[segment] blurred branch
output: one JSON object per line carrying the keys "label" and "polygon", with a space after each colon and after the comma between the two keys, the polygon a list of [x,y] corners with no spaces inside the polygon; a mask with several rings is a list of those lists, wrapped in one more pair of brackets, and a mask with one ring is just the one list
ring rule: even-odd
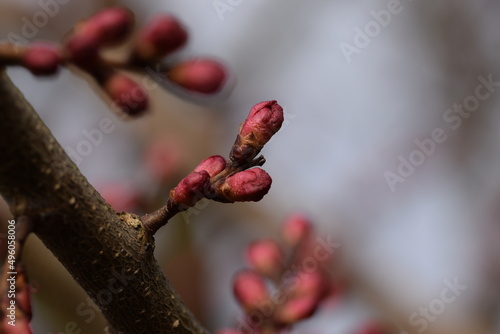
{"label": "blurred branch", "polygon": [[115,212],[102,198],[79,171],[26,100],[10,80],[2,68],[0,74],[0,150],[3,160],[0,170],[0,192],[8,203],[13,214],[18,217],[27,216],[35,219],[34,232],[53,253],[101,309],[115,333],[207,333],[192,316],[172,289],[153,256],[154,240],[145,230],[140,218],[132,214]]}

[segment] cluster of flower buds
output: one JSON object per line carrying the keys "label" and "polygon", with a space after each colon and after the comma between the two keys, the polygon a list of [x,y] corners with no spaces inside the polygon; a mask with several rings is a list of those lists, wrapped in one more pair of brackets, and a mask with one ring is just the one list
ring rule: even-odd
{"label": "cluster of flower buds", "polygon": [[[235,329],[220,330],[217,334],[266,333],[275,333],[291,327],[292,325],[313,315],[323,301],[338,290],[332,288],[332,279],[321,262],[328,260],[323,257],[316,259],[314,255],[319,253],[313,237],[313,229],[309,220],[301,214],[293,214],[286,219],[282,229],[282,235],[285,242],[282,246],[272,239],[264,239],[253,242],[247,247],[246,256],[247,261],[251,268],[240,271],[235,276],[233,282],[233,294],[245,313],[244,319],[238,323]],[[310,265],[313,260],[317,263]]]}
{"label": "cluster of flower buds", "polygon": [[[247,201],[259,201],[267,194],[271,186],[272,179],[263,169],[256,167],[263,163],[264,159],[254,159],[271,136],[278,131],[283,121],[283,109],[274,101],[260,102],[252,108],[247,118],[241,127],[237,138],[248,138],[248,142],[237,139],[231,151],[230,161],[226,161],[222,156],[212,156],[204,160],[170,192],[170,205],[180,205],[184,209],[194,206],[197,201],[206,198],[221,202],[228,203]],[[233,152],[238,151],[241,145],[245,145],[248,152],[245,159],[233,159]],[[265,140],[259,139],[258,146],[247,144],[257,142],[255,138],[265,138]]]}
{"label": "cluster of flower buds", "polygon": [[[128,75],[119,70],[144,70],[148,68],[158,68],[162,80],[167,80],[190,92],[202,94],[214,94],[220,91],[227,80],[227,72],[223,65],[214,60],[204,58],[184,60],[162,68],[157,66],[160,60],[183,47],[188,39],[188,33],[181,23],[172,15],[162,14],[153,18],[142,27],[135,38],[131,37],[135,22],[133,12],[122,7],[113,7],[103,10],[77,24],[61,46],[48,43],[34,43],[23,48],[17,47],[15,52],[6,45],[0,45],[0,65],[22,65],[35,75],[43,76],[56,74],[61,65],[72,64],[93,77],[109,98],[124,115],[135,116],[142,114],[149,106],[147,93],[145,85],[141,85]],[[129,39],[133,39],[125,60],[109,60],[102,54],[104,49],[123,43]]]}

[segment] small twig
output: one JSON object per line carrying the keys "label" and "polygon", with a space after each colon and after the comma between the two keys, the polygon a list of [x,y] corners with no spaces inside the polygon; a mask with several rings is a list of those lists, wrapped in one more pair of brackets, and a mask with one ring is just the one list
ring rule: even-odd
{"label": "small twig", "polygon": [[155,211],[149,214],[147,214],[141,217],[145,227],[152,236],[158,231],[158,229],[167,224],[170,219],[178,213],[184,211],[188,209],[188,207],[182,206],[182,207],[173,201],[169,198],[166,205]]}

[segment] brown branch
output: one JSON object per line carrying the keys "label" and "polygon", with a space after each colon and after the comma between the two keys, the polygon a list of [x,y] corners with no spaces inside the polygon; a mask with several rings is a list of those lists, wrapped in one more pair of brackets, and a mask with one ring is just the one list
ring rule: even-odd
{"label": "brown branch", "polygon": [[66,154],[36,113],[9,79],[4,70],[0,68],[0,150],[2,157],[0,168],[0,192],[9,204],[12,214],[37,218],[34,232],[53,253],[101,309],[114,332],[131,333],[208,333],[197,322],[172,289],[153,256],[154,240],[139,217],[132,214],[115,212],[86,180]]}

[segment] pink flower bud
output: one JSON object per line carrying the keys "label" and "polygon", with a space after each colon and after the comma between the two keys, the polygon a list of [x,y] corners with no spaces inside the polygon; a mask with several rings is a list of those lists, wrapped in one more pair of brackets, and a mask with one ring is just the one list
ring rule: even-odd
{"label": "pink flower bud", "polygon": [[181,47],[186,43],[188,36],[187,32],[177,19],[174,16],[162,14],[155,17],[150,21],[147,24],[140,33],[136,43],[134,52],[136,57],[143,61],[156,61]]}
{"label": "pink flower bud", "polygon": [[68,53],[69,60],[77,66],[88,71],[94,72],[99,66],[100,59],[99,56],[99,41],[98,37],[93,34],[75,34],[68,39],[65,44],[65,47]]}
{"label": "pink flower bud", "polygon": [[16,282],[16,298],[17,306],[22,312],[22,316],[28,320],[28,323],[32,318],[31,295],[30,286],[28,280],[27,274],[25,269],[23,265],[17,265],[16,268],[17,273]]}
{"label": "pink flower bud", "polygon": [[259,273],[270,276],[274,276],[282,267],[284,256],[282,251],[278,244],[273,240],[268,239],[252,242],[247,248],[246,252],[246,256],[248,263],[256,269]]}
{"label": "pink flower bud", "polygon": [[244,270],[237,273],[233,281],[233,292],[237,300],[243,308],[248,311],[249,310],[257,309],[263,302],[269,299],[269,294],[263,277],[257,273],[251,270]]}
{"label": "pink flower bud", "polygon": [[284,120],[283,108],[274,101],[265,101],[257,104],[252,107],[247,118],[242,124],[237,138],[230,153],[230,159],[234,161],[241,162],[249,161],[256,157],[262,148],[281,127]]}
{"label": "pink flower bud", "polygon": [[251,201],[259,201],[267,194],[271,186],[272,180],[268,173],[259,168],[253,168],[235,174],[227,178],[224,183],[220,186],[220,190],[223,196],[230,202]]}
{"label": "pink flower bud", "polygon": [[[17,314],[16,315],[16,319],[15,326],[12,326],[12,323],[9,317],[5,316],[3,322],[3,323],[0,327],[5,330],[1,332],[4,334],[33,334],[33,332],[29,324],[29,320],[21,317]],[[8,323],[11,322],[10,324]]]}
{"label": "pink flower bud", "polygon": [[206,191],[209,185],[210,179],[210,175],[205,171],[203,170],[199,172],[193,172],[180,181],[176,188],[172,189],[169,197],[176,203],[184,205],[188,207],[192,207],[197,201],[204,197]]}
{"label": "pink flower bud", "polygon": [[168,76],[170,80],[188,90],[199,93],[208,94],[212,94],[218,92],[222,87],[226,79],[226,72],[224,67],[219,63],[213,60],[199,58],[201,59],[188,60],[177,64],[172,67],[168,73]]}
{"label": "pink flower bud", "polygon": [[240,134],[245,137],[251,134],[256,138],[259,145],[265,145],[270,139],[281,127],[284,120],[283,108],[274,100],[272,101],[265,101],[257,104],[252,107],[247,118],[241,127]]}
{"label": "pink flower bud", "polygon": [[292,324],[301,320],[308,318],[315,312],[319,305],[319,301],[312,297],[304,296],[289,299],[276,311],[275,316],[276,321],[283,324]]}
{"label": "pink flower bud", "polygon": [[132,116],[136,116],[145,111],[148,107],[148,97],[142,86],[137,83],[126,75],[116,72],[105,78],[102,84],[104,90],[118,107],[125,113]]}
{"label": "pink flower bud", "polygon": [[141,200],[140,195],[137,191],[133,186],[129,184],[119,183],[110,183],[98,187],[98,190],[101,195],[111,207],[115,210],[119,212],[132,212],[136,210],[140,205]]}
{"label": "pink flower bud", "polygon": [[28,46],[26,52],[23,57],[23,65],[35,75],[50,75],[56,73],[62,61],[61,56],[57,47],[49,44],[43,43],[35,44]]}
{"label": "pink flower bud", "polygon": [[288,292],[295,297],[302,296],[312,297],[321,300],[327,296],[328,283],[324,275],[321,270],[317,270],[312,272],[307,272],[301,271],[297,274],[298,284],[293,286],[294,289]]}
{"label": "pink flower bud", "polygon": [[300,213],[294,213],[286,219],[282,229],[283,233],[284,240],[293,246],[297,245],[301,241],[308,239],[311,234],[313,228],[311,222],[307,217]]}
{"label": "pink flower bud", "polygon": [[176,138],[168,137],[154,139],[146,148],[144,157],[145,165],[149,173],[158,181],[164,182],[172,178],[181,170],[184,158],[184,144]]}
{"label": "pink flower bud", "polygon": [[129,10],[122,7],[115,7],[111,8],[105,9],[97,13],[82,24],[80,34],[87,34],[97,36],[100,45],[115,44],[124,40],[128,35],[132,29],[134,22],[133,13]]}
{"label": "pink flower bud", "polygon": [[226,161],[222,156],[216,155],[205,159],[193,170],[197,172],[204,170],[208,172],[211,178],[223,171],[226,167]]}

